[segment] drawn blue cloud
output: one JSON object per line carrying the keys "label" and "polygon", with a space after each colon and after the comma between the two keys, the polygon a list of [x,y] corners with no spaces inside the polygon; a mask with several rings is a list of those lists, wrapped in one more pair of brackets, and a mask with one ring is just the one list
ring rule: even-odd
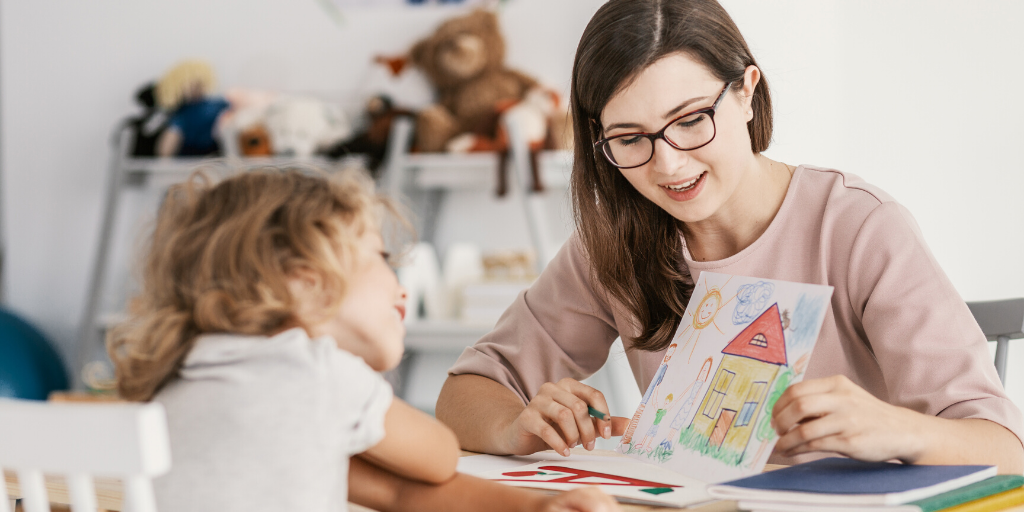
{"label": "drawn blue cloud", "polygon": [[826,305],[827,297],[823,296],[809,296],[801,294],[792,315],[791,330],[791,335],[787,337],[789,349],[802,349],[816,341],[816,334],[820,324],[819,317]]}
{"label": "drawn blue cloud", "polygon": [[732,321],[734,325],[739,325],[749,323],[756,319],[759,314],[768,306],[774,290],[774,286],[771,282],[758,281],[758,282],[741,286],[738,290],[736,297],[737,303],[733,312]]}

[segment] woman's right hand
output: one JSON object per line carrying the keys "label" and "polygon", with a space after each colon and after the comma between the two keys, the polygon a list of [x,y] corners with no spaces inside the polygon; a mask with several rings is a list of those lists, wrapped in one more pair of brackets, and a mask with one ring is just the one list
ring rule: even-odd
{"label": "woman's right hand", "polygon": [[602,392],[573,379],[565,378],[556,383],[544,383],[537,394],[507,428],[504,435],[508,453],[519,455],[530,454],[550,448],[565,456],[569,456],[571,446],[582,445],[588,450],[593,450],[598,436],[606,439],[623,434],[628,418],[610,416],[602,421],[589,415],[588,406],[607,414],[609,409]]}
{"label": "woman's right hand", "polygon": [[546,497],[537,511],[542,512],[619,512],[621,509],[613,498],[594,487],[585,487],[562,493],[550,497]]}

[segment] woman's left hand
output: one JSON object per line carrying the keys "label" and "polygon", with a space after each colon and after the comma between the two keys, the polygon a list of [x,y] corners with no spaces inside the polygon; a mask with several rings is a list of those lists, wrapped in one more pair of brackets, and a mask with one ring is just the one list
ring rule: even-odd
{"label": "woman's left hand", "polygon": [[831,377],[804,381],[791,386],[780,396],[773,409],[772,425],[780,437],[775,447],[776,453],[788,457],[809,452],[834,452],[856,459],[868,461],[882,461],[896,459],[909,463],[919,458],[924,449],[922,431],[918,427],[923,416],[910,410],[883,402],[852,382],[846,376],[839,375]]}

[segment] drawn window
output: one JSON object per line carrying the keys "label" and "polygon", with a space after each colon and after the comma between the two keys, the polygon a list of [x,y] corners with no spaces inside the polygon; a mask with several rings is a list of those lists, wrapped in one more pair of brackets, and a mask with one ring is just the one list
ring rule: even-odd
{"label": "drawn window", "polygon": [[758,381],[760,382],[754,382],[739,413],[735,426],[739,427],[748,425],[758,406],[762,399],[768,382]]}
{"label": "drawn window", "polygon": [[711,395],[704,409],[703,414],[712,419],[716,418],[723,400],[726,395],[736,373],[726,370],[721,370],[713,387]]}
{"label": "drawn window", "polygon": [[768,348],[768,342],[766,336],[762,333],[757,333],[751,340],[748,344],[764,348]]}

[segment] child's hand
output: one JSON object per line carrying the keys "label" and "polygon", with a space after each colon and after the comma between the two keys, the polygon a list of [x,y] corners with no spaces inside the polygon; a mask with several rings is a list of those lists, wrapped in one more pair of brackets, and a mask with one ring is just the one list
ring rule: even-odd
{"label": "child's hand", "polygon": [[562,493],[545,499],[537,510],[539,512],[617,512],[621,509],[613,498],[594,487],[587,487]]}

